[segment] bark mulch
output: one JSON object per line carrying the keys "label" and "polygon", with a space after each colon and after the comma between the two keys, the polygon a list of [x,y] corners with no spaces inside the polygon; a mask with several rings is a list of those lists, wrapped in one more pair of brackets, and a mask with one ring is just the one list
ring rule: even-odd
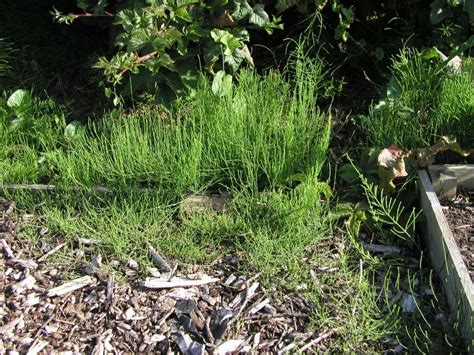
{"label": "bark mulch", "polygon": [[443,206],[443,210],[454,237],[457,243],[464,261],[468,269],[472,281],[474,282],[474,193],[466,193],[458,194],[455,198],[441,201]]}
{"label": "bark mulch", "polygon": [[260,283],[258,274],[248,278],[235,270],[235,256],[216,263],[206,275],[197,270],[191,274],[180,275],[155,251],[151,251],[151,256],[161,270],[147,270],[151,277],[141,278],[143,274],[134,260],[117,267],[129,277],[130,282],[119,282],[110,270],[105,271],[100,256],[92,257],[89,265],[66,266],[52,263],[50,258],[62,245],[48,245],[47,241],[35,244],[22,239],[17,233],[19,221],[13,216],[14,203],[1,203],[0,208],[0,249],[3,257],[0,261],[1,286],[0,305],[0,353],[16,352],[47,353],[54,351],[68,351],[72,353],[90,353],[94,354],[144,352],[199,354],[220,354],[240,352],[284,352],[298,350],[323,349],[333,332],[314,333],[309,327],[309,316],[314,305],[295,294],[287,293],[279,300],[271,299]]}

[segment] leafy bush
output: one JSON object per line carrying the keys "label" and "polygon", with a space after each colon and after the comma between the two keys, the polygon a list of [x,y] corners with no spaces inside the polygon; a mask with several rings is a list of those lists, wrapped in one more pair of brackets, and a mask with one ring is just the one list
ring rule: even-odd
{"label": "leafy bush", "polygon": [[222,70],[231,74],[235,73],[244,62],[253,67],[253,60],[247,45],[250,39],[249,29],[263,29],[270,33],[277,28],[282,28],[279,17],[270,18],[263,3],[257,2],[251,6],[247,0],[218,1],[208,2],[194,0],[156,1],[131,1],[118,1],[115,15],[108,12],[109,7],[107,1],[93,2],[81,1],[77,4],[86,13],[75,15],[63,15],[56,11],[55,16],[58,21],[68,23],[83,16],[114,16],[114,23],[120,31],[114,41],[118,50],[112,58],[101,57],[96,65],[97,68],[103,69],[107,80],[104,84],[107,96],[114,96],[114,103],[119,104],[121,96],[129,96],[135,93],[146,92],[164,100],[196,90],[200,68],[212,74],[218,73]]}

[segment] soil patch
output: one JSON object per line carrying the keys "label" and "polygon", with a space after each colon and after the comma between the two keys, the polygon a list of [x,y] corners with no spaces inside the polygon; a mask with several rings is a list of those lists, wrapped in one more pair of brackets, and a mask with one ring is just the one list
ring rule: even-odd
{"label": "soil patch", "polygon": [[[280,290],[271,293],[285,296],[272,298],[259,282],[259,275],[245,276],[237,270],[235,256],[219,260],[208,271],[191,266],[177,272],[174,266],[170,272],[140,270],[136,262],[130,261],[125,265],[116,265],[116,274],[102,265],[100,256],[89,256],[90,263],[77,261],[68,265],[52,263],[52,257],[61,247],[61,241],[52,246],[45,240],[35,244],[22,239],[17,232],[20,221],[13,217],[13,203],[0,203],[0,271],[2,280],[0,297],[0,353],[23,352],[27,353],[66,351],[97,354],[114,353],[166,353],[179,351],[188,354],[256,352],[265,352],[325,349],[325,345],[334,336],[334,332],[309,328],[309,316],[315,305],[298,295]],[[159,284],[163,278],[191,284],[190,287],[168,287],[164,289],[149,289],[150,284]],[[128,275],[129,282],[119,282],[116,277]],[[199,285],[199,280],[213,280]],[[150,273],[152,277],[142,281]]]}
{"label": "soil patch", "polygon": [[459,194],[453,199],[441,201],[445,215],[461,253],[464,261],[469,271],[471,279],[474,283],[474,192],[464,192]]}

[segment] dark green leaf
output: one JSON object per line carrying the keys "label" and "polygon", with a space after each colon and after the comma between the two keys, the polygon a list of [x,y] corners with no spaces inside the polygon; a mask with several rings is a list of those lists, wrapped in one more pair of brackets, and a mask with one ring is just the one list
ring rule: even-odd
{"label": "dark green leaf", "polygon": [[252,7],[248,4],[247,0],[234,0],[234,10],[232,14],[233,18],[239,21],[244,19],[249,16],[252,12]]}
{"label": "dark green leaf", "polygon": [[217,72],[213,79],[212,86],[211,88],[213,93],[219,96],[224,96],[230,93],[232,89],[232,82],[233,78],[230,74],[226,74],[223,70]]}
{"label": "dark green leaf", "polygon": [[250,23],[260,27],[264,27],[270,20],[268,14],[265,12],[264,7],[262,4],[256,4],[253,8],[249,20]]}

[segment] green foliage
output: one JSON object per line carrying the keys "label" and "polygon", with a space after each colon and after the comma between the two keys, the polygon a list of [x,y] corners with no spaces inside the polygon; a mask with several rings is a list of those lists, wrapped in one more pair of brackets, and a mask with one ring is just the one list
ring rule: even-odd
{"label": "green foliage", "polygon": [[349,39],[349,30],[351,25],[355,20],[355,13],[356,7],[352,6],[347,7],[338,0],[315,0],[311,1],[303,0],[278,0],[275,6],[279,13],[283,12],[292,7],[297,7],[300,12],[307,14],[310,18],[314,14],[318,14],[326,8],[330,8],[333,13],[337,15],[338,19],[338,23],[334,30],[334,40],[345,42]]}
{"label": "green foliage", "polygon": [[392,68],[392,78],[388,85],[385,99],[372,107],[369,115],[362,118],[362,128],[367,131],[370,145],[378,147],[386,147],[393,144],[405,149],[420,148],[432,145],[442,136],[455,136],[462,145],[469,147],[474,140],[472,127],[474,120],[474,87],[471,75],[466,69],[456,69],[453,61],[442,61],[437,54],[433,57],[433,51],[420,52],[412,49],[404,49],[393,59]]}
{"label": "green foliage", "polygon": [[45,176],[51,175],[51,168],[43,153],[52,151],[59,145],[65,142],[64,135],[66,112],[51,99],[41,100],[35,97],[28,91],[20,89],[16,91],[7,98],[0,99],[0,183],[9,183],[38,182]]}
{"label": "green foliage", "polygon": [[430,5],[430,20],[432,24],[438,28],[438,31],[448,43],[450,49],[456,49],[461,45],[470,48],[474,46],[474,35],[471,34],[474,27],[474,2],[471,0],[434,0]]}
{"label": "green foliage", "polygon": [[121,186],[154,185],[178,195],[191,191],[198,191],[209,186],[219,186],[256,191],[263,189],[294,185],[312,173],[318,174],[325,160],[330,130],[329,118],[317,106],[319,91],[327,85],[321,61],[300,58],[292,75],[292,84],[288,83],[281,74],[271,74],[261,77],[249,71],[240,73],[238,84],[231,90],[215,95],[211,86],[205,83],[197,90],[195,98],[178,106],[168,116],[142,107],[140,114],[126,116],[117,120],[106,118],[102,121],[91,125],[91,134],[77,139],[66,153],[53,156],[59,174],[58,178],[67,184]]}
{"label": "green foliage", "polygon": [[220,1],[206,2],[194,0],[185,1],[149,1],[119,2],[117,14],[106,13],[108,6],[106,1],[101,1],[99,6],[94,2],[79,1],[79,6],[86,14],[75,14],[63,15],[57,11],[53,12],[58,22],[69,23],[82,16],[114,16],[114,23],[120,31],[115,40],[117,51],[112,58],[101,57],[95,67],[103,70],[106,78],[104,84],[106,96],[113,97],[115,104],[119,104],[122,97],[145,92],[154,96],[159,101],[166,101],[177,96],[194,93],[199,79],[199,70],[203,69],[212,74],[222,70],[229,74],[234,74],[245,63],[253,67],[253,60],[247,45],[250,39],[248,29],[263,29],[269,33],[276,29],[282,28],[279,18],[271,18],[261,3],[250,5],[247,0]]}
{"label": "green foliage", "polygon": [[362,187],[369,206],[368,210],[371,217],[371,221],[378,234],[383,236],[388,233],[406,242],[410,245],[413,245],[415,241],[415,224],[421,212],[417,213],[414,209],[408,213],[399,201],[392,197],[385,195],[384,191],[375,184],[371,183],[362,175],[359,176],[362,183]]}

